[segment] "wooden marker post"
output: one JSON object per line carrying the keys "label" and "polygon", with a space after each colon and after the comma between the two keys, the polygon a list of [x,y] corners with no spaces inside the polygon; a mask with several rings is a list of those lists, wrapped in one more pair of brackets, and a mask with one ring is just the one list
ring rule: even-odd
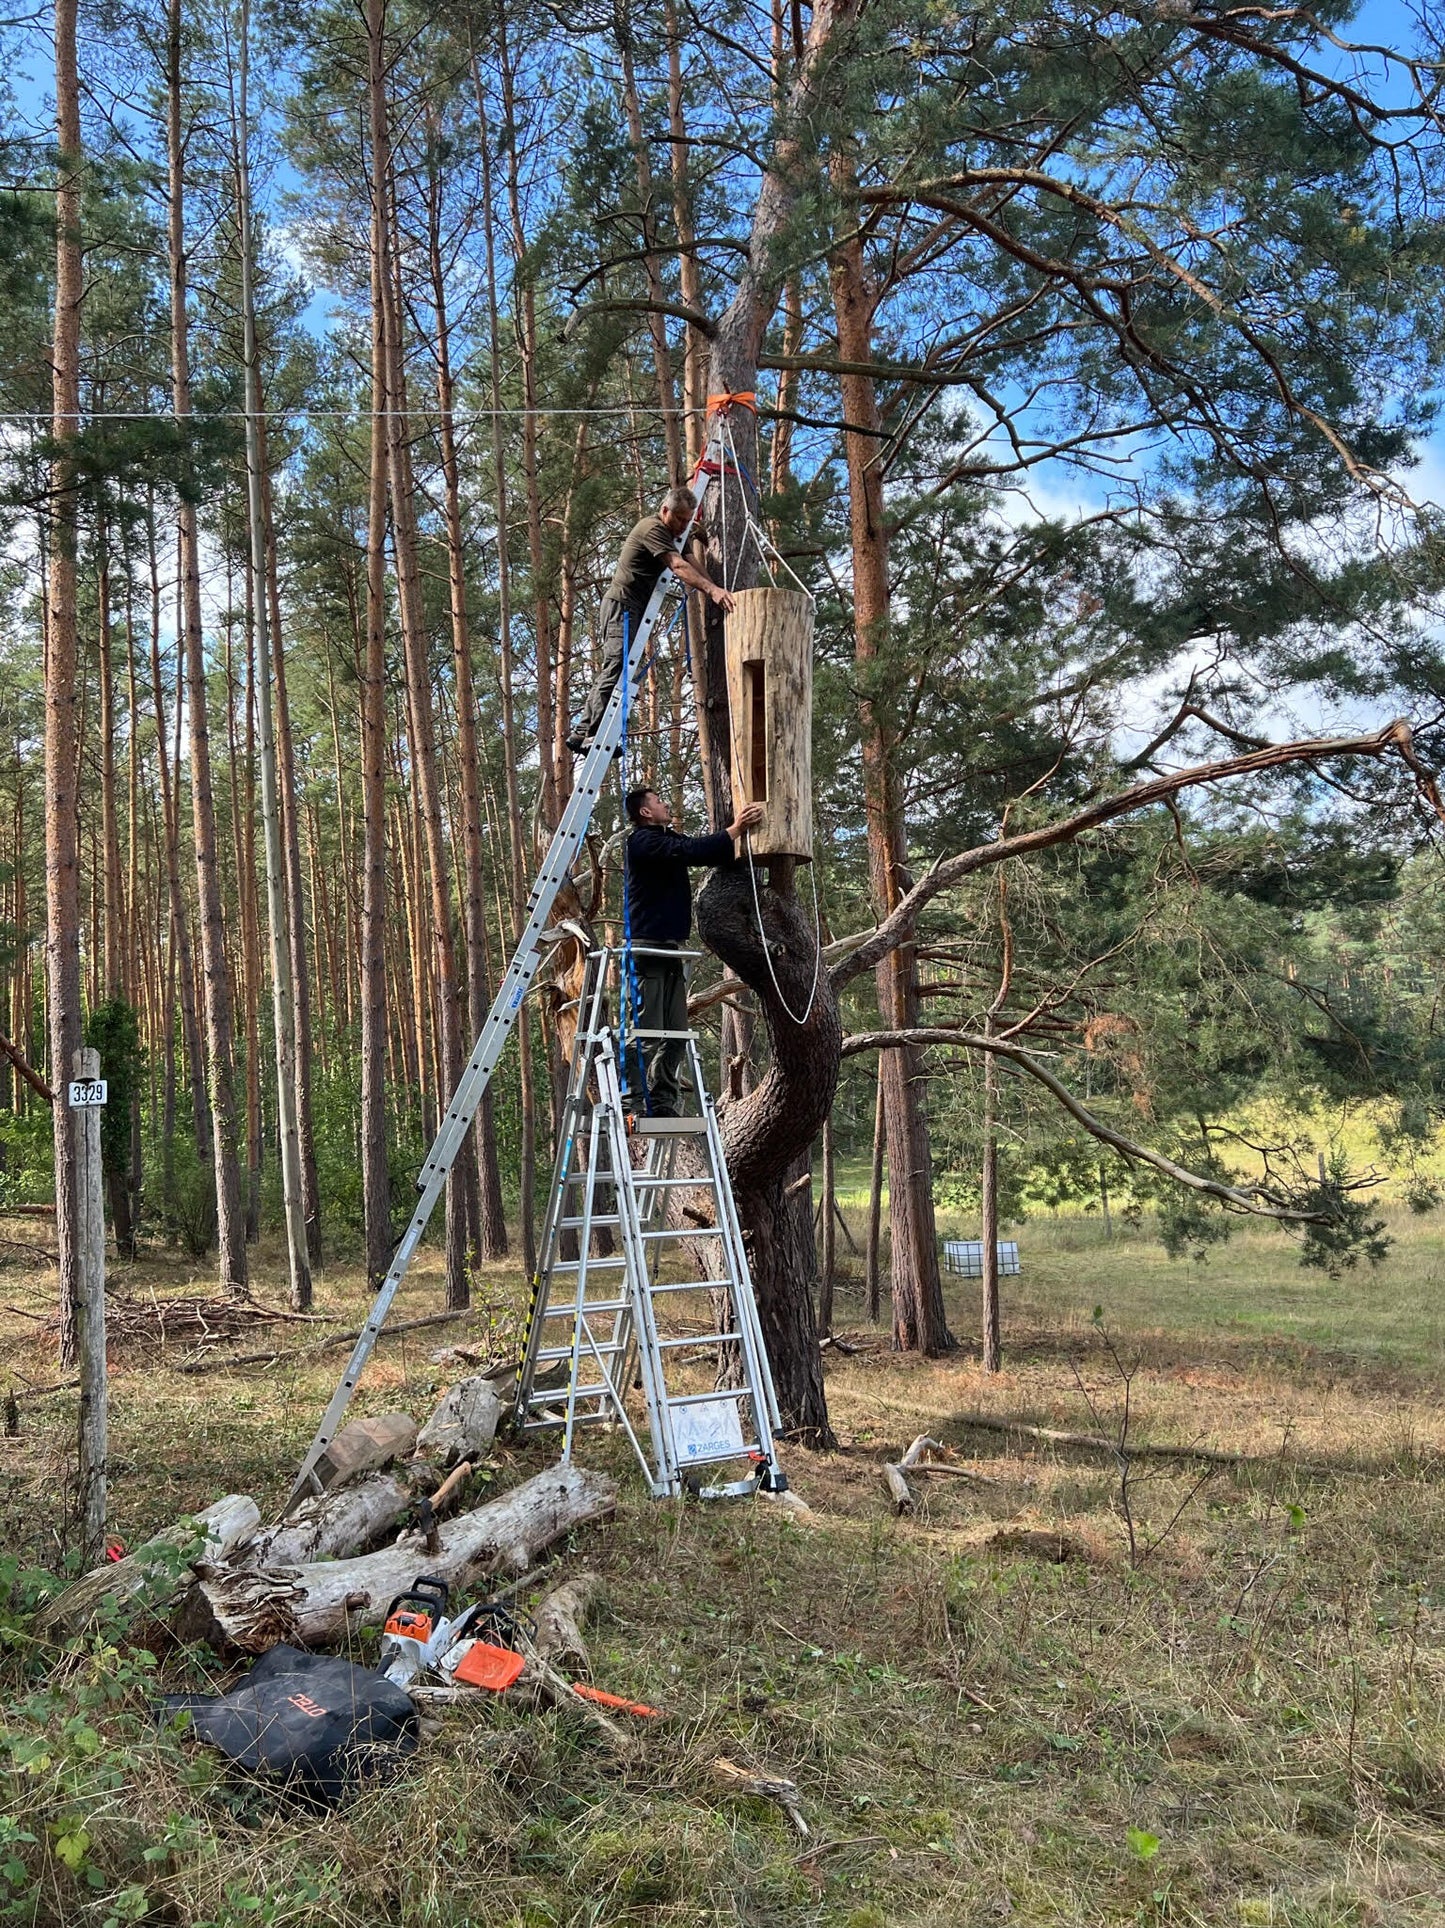
{"label": "wooden marker post", "polygon": [[736,592],[736,605],[725,628],[730,716],[731,772],[734,806],[753,801],[764,805],[764,819],[749,837],[753,857],[770,864],[811,861],[813,836],[811,765],[813,602],[803,591],[765,587]]}
{"label": "wooden marker post", "polygon": [[86,1567],[97,1564],[103,1556],[106,1518],[108,1429],[105,1299],[105,1231],[99,1117],[106,1098],[106,1085],[99,1077],[99,1052],[87,1047],[74,1053],[74,1079],[66,1089],[76,1166],[80,1230],[74,1319],[80,1371],[79,1455],[79,1514]]}

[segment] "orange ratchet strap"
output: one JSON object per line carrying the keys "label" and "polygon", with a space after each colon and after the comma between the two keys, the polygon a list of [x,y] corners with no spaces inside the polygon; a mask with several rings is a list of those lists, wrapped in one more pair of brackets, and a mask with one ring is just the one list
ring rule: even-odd
{"label": "orange ratchet strap", "polygon": [[707,408],[709,414],[721,412],[733,405],[744,407],[757,414],[756,391],[731,393],[727,392],[707,395]]}

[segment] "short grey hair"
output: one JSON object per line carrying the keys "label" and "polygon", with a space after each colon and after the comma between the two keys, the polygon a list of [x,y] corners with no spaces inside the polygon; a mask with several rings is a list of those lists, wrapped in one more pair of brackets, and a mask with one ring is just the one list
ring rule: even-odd
{"label": "short grey hair", "polygon": [[669,489],[662,502],[662,512],[675,515],[685,515],[691,520],[696,504],[696,499],[692,490],[686,486],[678,485]]}

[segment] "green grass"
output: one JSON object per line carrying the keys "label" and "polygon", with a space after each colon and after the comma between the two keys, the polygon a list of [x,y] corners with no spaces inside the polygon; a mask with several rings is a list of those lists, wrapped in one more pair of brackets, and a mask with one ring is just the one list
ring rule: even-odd
{"label": "green grass", "polygon": [[[529,1928],[720,1923],[741,1928],[953,1928],[953,1924],[1262,1923],[1308,1928],[1440,1921],[1445,1880],[1445,1499],[1437,1296],[1442,1230],[1402,1214],[1381,1271],[1335,1282],[1299,1270],[1288,1240],[1253,1231],[1200,1265],[1170,1262],[1140,1234],[1105,1240],[1098,1222],[1031,1221],[1019,1230],[1025,1276],[1008,1284],[1004,1374],[985,1377],[968,1345],[943,1361],[896,1357],[862,1324],[854,1279],[842,1285],[839,1324],[862,1349],[830,1357],[828,1391],[842,1450],[787,1459],[819,1519],[811,1528],[767,1506],[679,1507],[644,1500],[618,1441],[589,1440],[585,1455],[623,1480],[617,1520],[579,1536],[558,1570],[594,1566],[604,1583],[590,1645],[597,1682],[670,1710],[625,1772],[567,1715],[496,1703],[446,1719],[404,1779],[321,1821],[293,1813],[144,1718],[149,1663],[112,1641],[67,1662],[33,1644],[23,1584],[3,1617],[6,1771],[0,1847],[0,1919],[27,1923],[340,1924],[352,1928]],[[340,1362],[296,1359],[302,1328],[279,1366],[189,1379],[144,1345],[115,1359],[115,1513],[127,1540],[228,1489],[277,1503]],[[25,1401],[0,1500],[6,1548],[25,1560],[53,1566],[73,1416],[65,1394]],[[1132,1437],[1208,1443],[1254,1456],[1233,1469],[1139,1459],[1126,1496],[1110,1458],[970,1427],[980,1413],[1118,1434],[1124,1385],[1090,1316],[1098,1304],[1129,1373]],[[485,1316],[387,1346],[361,1405],[425,1411],[448,1374],[428,1354],[494,1323]],[[923,1430],[947,1441],[979,1480],[918,1480],[918,1513],[893,1519],[879,1466]],[[776,1807],[722,1791],[708,1768],[717,1755],[797,1781],[810,1836],[802,1841]],[[54,1369],[29,1321],[0,1325],[0,1371],[48,1384]],[[1061,1566],[990,1539],[1001,1527],[1066,1533],[1081,1556]],[[354,1323],[361,1282],[330,1273],[320,1309]],[[508,1482],[545,1462],[545,1447],[502,1448],[498,1476]],[[521,1286],[503,1266],[481,1283],[504,1324]],[[975,1284],[956,1286],[949,1316],[965,1343],[976,1330]],[[47,1281],[10,1272],[0,1299],[40,1306]],[[180,1649],[162,1658],[168,1679],[205,1678],[204,1657]],[[440,1279],[428,1266],[397,1316],[437,1305]],[[156,1261],[144,1274],[161,1291],[184,1282],[182,1269]],[[1126,1498],[1142,1557],[1127,1557]],[[273,1253],[262,1293],[282,1295]]]}

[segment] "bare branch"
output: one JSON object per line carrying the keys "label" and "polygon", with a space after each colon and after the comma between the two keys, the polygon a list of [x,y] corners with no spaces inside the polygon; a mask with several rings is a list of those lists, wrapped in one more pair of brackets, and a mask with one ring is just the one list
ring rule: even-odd
{"label": "bare branch", "polygon": [[842,1055],[846,1057],[870,1050],[944,1045],[987,1052],[1007,1058],[1040,1082],[1074,1119],[1093,1136],[1131,1162],[1146,1164],[1188,1189],[1215,1198],[1233,1211],[1296,1223],[1332,1224],[1329,1212],[1293,1208],[1261,1187],[1246,1190],[1194,1173],[1165,1155],[1124,1136],[1087,1108],[1042,1062],[1016,1043],[951,1027],[917,1027],[908,1029],[858,1034],[843,1039]]}
{"label": "bare branch", "polygon": [[871,934],[847,938],[829,948],[829,955],[841,958],[831,971],[835,989],[867,970],[911,935],[920,912],[934,897],[988,866],[1066,843],[1091,830],[1162,801],[1186,789],[1252,775],[1287,766],[1358,756],[1378,758],[1397,753],[1412,771],[1421,798],[1445,822],[1445,812],[1433,779],[1418,762],[1408,721],[1399,718],[1377,732],[1361,736],[1311,739],[1273,745],[1236,757],[1188,767],[1135,784],[1064,819],[992,841],[936,863]]}

